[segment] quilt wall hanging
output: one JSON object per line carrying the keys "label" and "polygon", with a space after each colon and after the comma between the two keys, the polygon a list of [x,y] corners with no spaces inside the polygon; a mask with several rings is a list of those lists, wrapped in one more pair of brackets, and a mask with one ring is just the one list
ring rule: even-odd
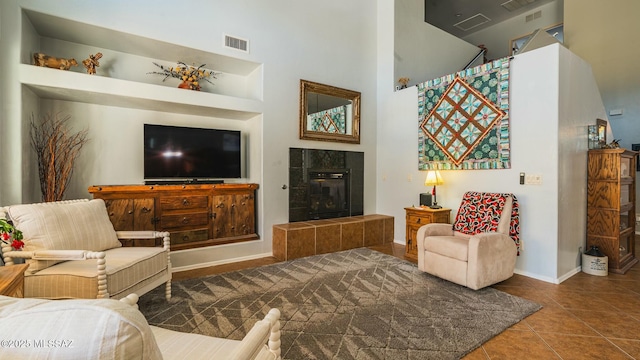
{"label": "quilt wall hanging", "polygon": [[486,169],[503,169],[510,168],[509,109],[509,72],[510,58],[503,58],[476,67],[418,84],[418,104],[419,124],[418,133],[419,170]]}

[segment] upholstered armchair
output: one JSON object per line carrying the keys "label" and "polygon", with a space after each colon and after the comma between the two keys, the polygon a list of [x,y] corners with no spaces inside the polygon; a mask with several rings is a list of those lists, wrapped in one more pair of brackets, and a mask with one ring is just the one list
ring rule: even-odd
{"label": "upholstered armchair", "polygon": [[417,234],[418,258],[418,269],[441,278],[476,290],[510,278],[513,274],[519,249],[519,207],[516,197],[512,194],[468,192],[464,195],[453,224],[428,224],[420,228]]}
{"label": "upholstered armchair", "polygon": [[[0,215],[12,221],[15,227],[23,232],[25,245],[22,251],[13,251],[9,245],[3,245],[2,251],[6,267],[14,264],[14,259],[25,259],[29,266],[24,279],[24,297],[56,299],[75,298],[121,298],[131,293],[145,294],[159,285],[165,284],[167,301],[171,295],[170,237],[168,232],[141,231],[116,232],[110,222],[104,201],[100,199],[90,200],[83,199],[45,203],[14,205],[0,208]],[[163,238],[163,247],[123,247],[118,239],[149,239],[151,238]]]}
{"label": "upholstered armchair", "polygon": [[3,343],[0,353],[3,359],[133,359],[246,360],[280,360],[280,313],[278,309],[270,309],[263,319],[256,322],[242,340],[225,339],[190,333],[184,333],[149,325],[137,306],[138,295],[130,294],[119,301],[111,299],[69,300],[20,299],[0,296],[0,331]]}

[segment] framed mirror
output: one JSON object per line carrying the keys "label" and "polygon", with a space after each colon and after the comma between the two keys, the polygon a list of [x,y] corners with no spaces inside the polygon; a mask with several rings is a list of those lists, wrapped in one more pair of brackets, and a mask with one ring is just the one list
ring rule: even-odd
{"label": "framed mirror", "polygon": [[301,80],[300,85],[300,139],[339,142],[360,144],[360,92],[348,90],[309,81]]}

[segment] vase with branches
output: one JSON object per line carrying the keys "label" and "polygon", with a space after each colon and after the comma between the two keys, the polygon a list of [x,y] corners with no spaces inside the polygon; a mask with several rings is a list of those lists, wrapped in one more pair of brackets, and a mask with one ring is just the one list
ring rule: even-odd
{"label": "vase with branches", "polygon": [[40,118],[37,122],[33,116],[31,120],[31,144],[36,153],[38,166],[40,185],[43,201],[48,202],[62,200],[72,175],[75,161],[79,155],[82,148],[88,140],[88,128],[74,133],[68,124],[72,116],[68,115],[52,114],[48,113]]}

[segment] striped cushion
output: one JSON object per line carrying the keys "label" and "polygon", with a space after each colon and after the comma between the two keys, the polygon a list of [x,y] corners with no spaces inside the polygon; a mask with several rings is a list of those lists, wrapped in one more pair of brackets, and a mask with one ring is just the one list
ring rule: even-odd
{"label": "striped cushion", "polygon": [[[18,299],[0,296],[0,332],[3,340],[22,340],[23,346],[3,346],[0,350],[2,359],[158,359],[162,358],[151,329],[143,315],[134,307],[119,301],[109,299],[52,301],[36,299]],[[27,346],[25,341],[30,341],[31,346]],[[54,341],[50,346],[49,340]]]}
{"label": "striped cushion", "polygon": [[[101,198],[92,200],[78,200],[7,206],[7,212],[17,228],[23,232],[25,246],[23,251],[56,250],[79,250],[102,251],[122,246],[109,219],[105,204]],[[56,264],[59,261],[28,260],[30,267],[29,272],[35,272]]]}
{"label": "striped cushion", "polygon": [[[168,267],[167,253],[163,248],[155,247],[123,247],[106,250],[107,289],[111,298],[121,298],[148,284],[158,281],[167,275]],[[97,282],[97,269],[96,260],[83,260],[79,261],[67,261],[40,271],[34,274],[25,276],[25,297],[47,298],[51,299],[74,298],[96,298],[98,289]]]}

